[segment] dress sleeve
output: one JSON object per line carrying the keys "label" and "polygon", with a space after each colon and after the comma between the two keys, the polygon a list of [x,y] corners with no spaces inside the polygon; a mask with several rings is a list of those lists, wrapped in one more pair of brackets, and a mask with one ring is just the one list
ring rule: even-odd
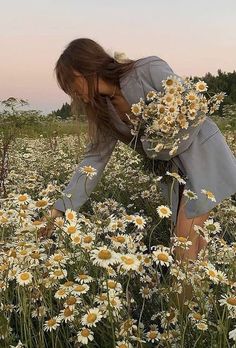
{"label": "dress sleeve", "polygon": [[[97,185],[100,180],[102,176],[103,171],[111,156],[116,144],[118,139],[112,136],[108,136],[102,148],[102,150],[92,149],[92,145],[90,142],[86,147],[84,156],[82,160],[79,164],[77,168],[70,181],[63,192],[63,194],[69,195],[69,197],[63,195],[63,197],[56,200],[54,204],[54,208],[64,212],[69,208],[75,211],[87,201],[90,195]],[[80,168],[84,166],[88,166],[90,165],[97,170],[97,174],[92,177],[86,179],[86,175],[80,172]],[[85,183],[86,185],[86,192],[85,189]]]}
{"label": "dress sleeve", "polygon": [[[172,155],[168,154],[170,150],[166,149],[160,150],[162,151],[157,152],[153,150],[148,149],[152,147],[152,143],[143,137],[141,139],[143,147],[146,153],[149,158],[155,158],[161,160],[165,160],[167,161],[185,151],[191,144],[197,135],[200,130],[202,122],[195,127],[191,127],[187,130],[185,129],[179,131],[180,138],[188,133],[189,137],[186,140],[182,139],[178,144],[178,148],[176,152]],[[156,60],[149,62],[149,76],[152,87],[156,92],[164,91],[164,87],[162,85],[162,80],[164,80],[170,75],[175,76],[180,79],[182,78],[179,75],[175,74],[169,65],[165,61],[158,57],[157,56]]]}

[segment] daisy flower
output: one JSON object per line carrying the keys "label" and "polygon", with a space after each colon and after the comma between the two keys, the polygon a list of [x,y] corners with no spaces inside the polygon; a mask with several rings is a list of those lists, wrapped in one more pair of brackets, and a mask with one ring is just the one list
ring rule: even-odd
{"label": "daisy flower", "polygon": [[78,284],[74,285],[72,292],[72,294],[76,296],[77,295],[84,294],[88,292],[90,288],[87,284]]}
{"label": "daisy flower", "polygon": [[236,326],[233,330],[229,331],[229,339],[234,339],[232,340],[236,341]]}
{"label": "daisy flower", "polygon": [[64,225],[65,221],[63,217],[56,217],[54,221],[55,226],[60,227],[58,228],[62,228]]}
{"label": "daisy flower", "polygon": [[45,322],[43,326],[44,331],[49,331],[56,330],[59,325],[60,327],[60,318],[58,317],[53,317],[48,320],[46,321]]}
{"label": "daisy flower", "polygon": [[159,332],[156,330],[150,330],[146,333],[146,337],[148,342],[152,342],[153,343],[158,342],[158,341],[160,337]]}
{"label": "daisy flower", "polygon": [[179,81],[178,80],[176,77],[176,76],[171,75],[169,76],[164,80],[162,81],[162,85],[165,89],[169,90],[167,89],[172,88],[175,86],[179,85]]}
{"label": "daisy flower", "polygon": [[34,204],[36,209],[43,209],[47,207],[48,207],[49,203],[49,199],[47,197],[43,197],[42,199],[37,200]]}
{"label": "daisy flower", "polygon": [[94,335],[92,331],[88,328],[85,327],[80,330],[79,331],[77,335],[77,341],[85,345],[87,345],[89,341],[93,341],[94,337]]}
{"label": "daisy flower", "polygon": [[68,295],[68,290],[61,288],[63,289],[58,289],[54,295],[55,298],[58,299],[63,299],[67,297]]}
{"label": "daisy flower", "polygon": [[59,318],[60,320],[65,322],[65,323],[73,321],[75,317],[74,317],[76,313],[73,308],[67,307],[65,308],[60,311]]}
{"label": "daisy flower", "polygon": [[124,270],[128,271],[132,270],[139,271],[140,261],[135,254],[126,254],[120,254],[119,256],[119,260],[120,264]]}
{"label": "daisy flower", "polygon": [[52,255],[51,255],[49,259],[49,260],[53,266],[63,265],[66,264],[67,260],[68,260],[68,256],[66,256],[61,253],[56,253]]}
{"label": "daisy flower", "polygon": [[93,167],[89,165],[90,166],[84,166],[79,169],[79,171],[86,175],[89,179],[92,179],[94,175],[95,176],[97,174],[97,170]]}
{"label": "daisy flower", "polygon": [[221,227],[219,223],[217,222],[213,222],[213,219],[209,219],[204,222],[204,228],[206,228],[207,229],[209,233],[215,234],[221,231]]}
{"label": "daisy flower", "polygon": [[95,235],[92,233],[88,233],[84,235],[83,234],[81,241],[82,248],[83,247],[91,247],[95,239]]}
{"label": "daisy flower", "polygon": [[133,215],[133,223],[136,224],[134,225],[138,227],[138,229],[143,230],[146,224],[146,223],[145,219],[141,216],[137,215]]}
{"label": "daisy flower", "polygon": [[77,304],[81,302],[80,298],[73,296],[75,295],[70,295],[65,301],[63,305],[65,305],[63,306],[67,308],[68,306],[71,310],[75,308],[76,304]]}
{"label": "daisy flower", "polygon": [[65,217],[67,221],[72,222],[76,222],[77,220],[77,213],[71,209],[66,209],[65,213]]}
{"label": "daisy flower", "polygon": [[135,116],[137,116],[141,114],[142,112],[142,107],[140,103],[135,103],[137,104],[132,104],[131,111]]}
{"label": "daisy flower", "polygon": [[207,198],[215,202],[216,202],[216,200],[214,194],[210,191],[204,190],[206,189],[201,189],[201,192],[207,196]]}
{"label": "daisy flower", "polygon": [[105,280],[102,284],[105,289],[109,288],[108,289],[109,291],[120,292],[122,292],[123,291],[121,283],[118,282],[112,279],[108,279],[107,282]]}
{"label": "daisy flower", "polygon": [[66,224],[63,228],[63,229],[68,235],[72,235],[77,232],[79,232],[79,229],[76,223],[72,222],[70,222]]}
{"label": "daisy flower", "polygon": [[82,316],[81,321],[82,324],[87,326],[89,327],[96,326],[97,322],[101,320],[103,316],[99,309],[95,307],[94,308],[90,308],[84,316]]}
{"label": "daisy flower", "polygon": [[47,224],[47,222],[46,221],[36,220],[31,222],[32,227],[35,227],[33,228],[37,230],[40,229],[41,227],[45,227]]}
{"label": "daisy flower", "polygon": [[177,172],[172,172],[172,173],[168,171],[166,171],[166,175],[172,176],[173,177],[177,179],[179,183],[186,184],[186,181],[183,179],[181,177]]}
{"label": "daisy flower", "polygon": [[32,281],[32,274],[29,272],[25,271],[25,272],[18,273],[16,277],[16,281],[21,285],[23,286],[26,285],[30,284]]}
{"label": "daisy flower", "polygon": [[221,295],[222,299],[218,300],[220,302],[220,306],[225,305],[227,305],[227,308],[231,310],[231,309],[236,310],[236,296],[227,295],[225,294],[226,295]]}
{"label": "daisy flower", "polygon": [[174,243],[175,246],[177,246],[181,247],[185,249],[187,249],[192,245],[192,241],[188,240],[189,239],[183,236],[175,236],[173,237],[172,238],[172,239]]}
{"label": "daisy flower", "polygon": [[75,278],[75,280],[83,284],[84,283],[89,283],[93,281],[93,277],[89,276],[91,275],[80,273],[82,274],[78,274]]}
{"label": "daisy flower", "polygon": [[58,279],[62,279],[66,277],[67,275],[67,270],[65,269],[59,268],[57,269],[56,269],[52,271],[49,273],[50,277],[51,278],[55,280]]}
{"label": "daisy flower", "polygon": [[195,323],[197,323],[205,320],[205,315],[195,311],[191,313],[187,316]]}
{"label": "daisy flower", "polygon": [[75,245],[80,245],[82,241],[82,237],[80,233],[76,232],[73,234],[72,233],[70,237],[71,239],[71,243]]}
{"label": "daisy flower", "polygon": [[142,286],[139,290],[140,295],[141,293],[142,298],[150,299],[151,298],[153,293],[152,289],[147,286]]}
{"label": "daisy flower", "polygon": [[196,193],[188,189],[184,189],[183,191],[183,195],[185,195],[188,199],[192,200],[193,199],[198,199],[198,197]]}
{"label": "daisy flower", "polygon": [[122,234],[118,234],[115,236],[111,236],[111,239],[112,243],[115,247],[119,247],[123,245],[125,245],[127,238],[127,236]]}
{"label": "daisy flower", "polygon": [[173,261],[173,257],[169,254],[169,248],[163,248],[163,247],[157,250],[152,251],[153,259],[156,263],[158,266],[158,264],[163,265],[169,266],[172,261]]}
{"label": "daisy flower", "polygon": [[109,265],[117,263],[117,257],[115,252],[107,247],[108,246],[104,246],[100,247],[91,251],[90,256],[93,261],[93,263],[102,267],[107,268]]}
{"label": "daisy flower", "polygon": [[186,96],[185,98],[190,102],[194,102],[198,100],[198,97],[195,91],[189,91]]}
{"label": "daisy flower", "polygon": [[22,194],[21,194],[16,197],[16,201],[18,204],[22,204],[29,203],[31,199],[31,197],[26,193]]}
{"label": "daisy flower", "polygon": [[218,283],[219,283],[218,273],[216,269],[212,266],[209,267],[205,269],[206,273],[213,282],[217,284]]}
{"label": "daisy flower", "polygon": [[203,81],[198,81],[195,85],[195,87],[198,92],[202,92],[207,91],[208,87],[206,83]]}
{"label": "daisy flower", "polygon": [[196,326],[199,330],[204,331],[206,331],[208,329],[208,325],[204,322],[200,322],[196,324]]}
{"label": "daisy flower", "polygon": [[172,213],[172,212],[169,208],[169,207],[165,205],[161,205],[157,207],[157,213],[158,213],[160,218],[164,218],[166,217],[168,218]]}
{"label": "daisy flower", "polygon": [[228,282],[227,277],[227,276],[223,271],[219,270],[218,271],[218,276],[219,282],[226,283],[227,285],[227,280]]}

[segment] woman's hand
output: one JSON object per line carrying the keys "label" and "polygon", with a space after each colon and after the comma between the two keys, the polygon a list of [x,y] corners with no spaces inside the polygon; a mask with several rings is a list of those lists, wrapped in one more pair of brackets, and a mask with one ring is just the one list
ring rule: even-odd
{"label": "woman's hand", "polygon": [[38,237],[45,238],[50,238],[53,232],[54,226],[55,228],[54,221],[56,217],[61,217],[63,216],[63,212],[53,208],[50,212],[50,214],[43,217],[42,220],[42,221],[46,221],[46,226],[39,229],[38,232]]}

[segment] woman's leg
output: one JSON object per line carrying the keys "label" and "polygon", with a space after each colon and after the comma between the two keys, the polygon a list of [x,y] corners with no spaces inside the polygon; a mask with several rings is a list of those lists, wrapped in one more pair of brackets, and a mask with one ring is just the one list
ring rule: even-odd
{"label": "woman's leg", "polygon": [[[188,263],[189,260],[196,260],[198,256],[199,251],[207,246],[207,242],[203,237],[199,236],[197,232],[194,231],[194,224],[198,225],[202,227],[204,222],[209,216],[210,212],[201,215],[193,218],[187,218],[185,212],[185,207],[183,204],[186,198],[183,194],[184,186],[180,184],[179,191],[179,204],[177,212],[177,220],[176,225],[174,229],[174,234],[179,237],[181,236],[187,238],[192,242],[192,245],[186,250],[180,247],[175,247],[174,252],[176,260],[180,261],[182,263]],[[185,300],[190,299],[192,295],[192,286],[186,286],[182,289],[184,290],[179,296],[180,305],[182,306]]]}

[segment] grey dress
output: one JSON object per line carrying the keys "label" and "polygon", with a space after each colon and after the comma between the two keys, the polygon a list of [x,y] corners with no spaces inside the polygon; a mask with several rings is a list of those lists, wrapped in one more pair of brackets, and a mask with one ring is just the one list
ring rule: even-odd
{"label": "grey dress", "polygon": [[[157,153],[153,151],[148,150],[150,146],[149,142],[140,137],[137,146],[135,150],[148,159],[166,161],[170,164],[170,171],[180,172],[184,178],[186,183],[184,188],[194,191],[197,195],[199,199],[189,200],[185,207],[185,211],[187,218],[193,218],[210,211],[224,199],[236,193],[236,159],[234,155],[226,142],[225,138],[216,124],[211,118],[207,116],[203,123],[190,130],[190,135],[188,139],[181,142],[176,153],[171,157],[166,149]],[[67,186],[62,197],[56,200],[54,207],[60,211],[64,211],[69,208],[77,211],[79,207],[85,203],[101,178],[104,169],[111,156],[119,137],[112,134],[106,140],[106,145],[102,151],[92,150],[89,143],[85,150],[84,156]],[[178,77],[164,60],[157,56],[149,56],[139,59],[135,64],[135,69],[124,76],[120,79],[120,86],[122,94],[130,105],[139,102],[141,96],[144,100],[148,91],[153,90],[159,91],[163,89],[161,81],[169,75],[174,75]],[[170,206],[172,211],[171,219],[176,225],[177,219],[177,211],[179,200],[179,183],[175,180],[172,193],[172,198],[170,202],[170,184],[160,181],[160,187]],[[125,134],[130,133],[130,127],[120,119],[113,106],[109,98],[107,98],[108,105],[111,117],[117,128]],[[97,169],[97,175],[91,179],[87,179],[86,187],[87,195],[84,188],[86,176],[79,172],[79,168],[86,165],[90,165]],[[216,201],[209,200],[201,191],[201,188],[210,191],[215,195]],[[70,194],[68,198],[65,194]]]}

